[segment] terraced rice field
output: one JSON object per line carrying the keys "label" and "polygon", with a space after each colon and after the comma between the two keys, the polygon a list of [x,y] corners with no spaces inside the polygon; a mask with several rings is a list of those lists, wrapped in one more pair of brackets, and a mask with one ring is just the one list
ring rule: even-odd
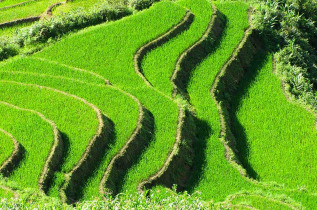
{"label": "terraced rice field", "polygon": [[1,11],[0,16],[0,23],[3,23],[18,19],[26,18],[34,16],[38,16],[45,12],[45,11],[49,6],[58,2],[61,2],[57,0],[51,0],[49,1],[38,1],[30,2],[29,4],[25,5],[22,6],[24,7],[14,7],[3,10],[0,10]]}
{"label": "terraced rice field", "polygon": [[[67,203],[106,199],[124,192],[129,193],[155,188],[159,191],[160,186],[171,188],[175,185],[178,192],[200,193],[200,198],[211,203],[214,208],[245,209],[300,209],[305,207],[311,209],[316,207],[316,140],[315,114],[306,110],[294,101],[290,101],[279,79],[274,73],[274,62],[271,55],[267,53],[250,21],[250,7],[247,3],[200,0],[179,0],[175,2],[164,0],[143,11],[117,21],[93,26],[67,36],[36,53],[13,57],[0,63],[0,173],[10,181],[16,183],[22,188],[32,188]],[[6,13],[15,12],[14,19],[37,15],[53,2],[36,1],[28,4],[0,11],[0,22],[8,21]],[[54,11],[61,14],[80,5],[89,7],[94,1],[89,1],[83,4],[78,0],[58,8]],[[14,191],[0,185],[0,198],[15,197]],[[0,7],[14,4],[20,1],[7,0],[0,3]],[[24,7],[23,14],[14,11]],[[31,6],[35,4],[42,4],[36,9]]]}

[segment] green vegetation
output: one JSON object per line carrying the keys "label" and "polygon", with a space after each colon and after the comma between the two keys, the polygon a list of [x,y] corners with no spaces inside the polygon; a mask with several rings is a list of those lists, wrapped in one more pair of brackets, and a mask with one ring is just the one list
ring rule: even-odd
{"label": "green vegetation", "polygon": [[7,131],[2,131],[4,130],[0,128],[0,161],[0,166],[10,157],[13,152],[14,148],[14,143],[11,138],[10,136],[9,136],[5,133],[3,133]]}
{"label": "green vegetation", "polygon": [[124,6],[124,1],[122,0],[115,0],[111,1],[101,0],[73,0],[75,1],[71,1],[66,4],[62,5],[58,7],[53,11],[53,15],[55,16],[58,15],[62,15],[71,11],[81,10],[80,9],[88,10],[92,8],[97,7],[103,4],[108,4],[111,6],[116,6],[121,5],[119,6]]}
{"label": "green vegetation", "polygon": [[13,198],[14,196],[13,192],[10,191],[3,188],[2,189],[0,185],[0,198],[3,198],[1,199],[5,198],[10,199],[8,198]]}
{"label": "green vegetation", "polygon": [[20,7],[16,7],[2,11],[1,10],[0,17],[0,23],[2,23],[14,20],[28,17],[33,16],[38,16],[45,12],[46,9],[51,5],[55,3],[60,2],[59,0],[50,0],[46,1],[37,1],[33,3]]}
{"label": "green vegetation", "polygon": [[[218,137],[220,132],[220,121],[217,107],[211,96],[210,91],[214,80],[217,74],[225,63],[229,58],[243,37],[244,31],[248,26],[248,20],[247,13],[248,5],[239,2],[233,3],[217,3],[217,8],[226,16],[227,20],[226,28],[216,50],[203,62],[193,70],[193,74],[189,84],[188,92],[190,97],[191,104],[195,107],[197,116],[201,127],[203,128],[199,135],[200,142],[195,150],[199,152],[197,156],[197,163],[195,170],[198,174],[194,174],[192,180],[193,184],[189,190],[193,192],[197,190],[201,192],[204,199],[209,199],[213,198],[216,201],[223,199],[228,195],[244,188],[247,188],[249,184],[240,175],[227,161],[224,156],[224,147]],[[202,151],[200,148],[206,148]],[[201,164],[205,162],[203,166]]]}
{"label": "green vegetation", "polygon": [[62,170],[63,173],[69,172],[79,160],[85,149],[92,137],[96,132],[98,126],[98,122],[95,111],[88,105],[77,99],[65,94],[53,90],[32,85],[24,85],[19,83],[2,81],[1,86],[2,91],[0,96],[1,100],[15,105],[24,108],[35,110],[41,113],[51,120],[55,122],[57,126],[63,134],[63,139],[67,147],[67,155]]}
{"label": "green vegetation", "polygon": [[[169,99],[150,88],[146,87],[141,78],[137,76],[133,67],[132,57],[139,47],[161,34],[162,34],[178,23],[185,14],[185,9],[167,1],[163,1],[147,11],[143,11],[132,17],[112,23],[91,28],[78,34],[73,35],[38,54],[37,56],[94,72],[108,79],[117,86],[129,92],[138,98],[142,104],[148,108],[153,114],[155,121],[155,138],[150,144],[147,149],[141,156],[137,165],[130,169],[125,179],[126,181],[122,189],[135,191],[138,183],[147,178],[159,170],[164,163],[175,142],[178,116],[178,107]],[[147,27],[151,23],[151,28]],[[74,57],[79,58],[74,61]],[[124,33],[120,32],[124,29]]]}
{"label": "green vegetation", "polygon": [[267,0],[257,6],[259,11],[255,14],[253,22],[258,29],[265,42],[266,47],[276,53],[276,70],[278,75],[285,83],[287,92],[290,92],[293,99],[298,101],[311,109],[315,110],[317,104],[316,95],[317,79],[316,81],[317,45],[317,41],[316,37],[317,31],[317,2],[313,0],[291,0],[275,1]]}
{"label": "green vegetation", "polygon": [[0,28],[0,36],[10,36],[8,37],[15,35],[13,34],[17,34],[19,30],[23,29],[22,28],[30,26],[33,23],[23,23],[21,24],[20,24],[9,27]]}
{"label": "green vegetation", "polygon": [[[8,168],[2,166],[0,181],[0,208],[47,208],[73,209],[68,204],[75,203],[76,208],[195,209],[312,209],[316,208],[316,146],[315,107],[316,29],[316,4],[310,0],[253,1],[163,0],[155,4],[156,0],[74,0],[56,8],[53,18],[45,18],[29,26],[25,24],[1,29],[0,56],[0,163],[14,158],[14,148],[24,148]],[[34,1],[34,2],[0,12],[5,21],[37,14],[52,2]],[[19,0],[7,0],[1,4],[13,3]]]}
{"label": "green vegetation", "polygon": [[[256,172],[256,178],[262,181],[275,181],[279,183],[283,183],[290,188],[295,188],[298,186],[303,186],[312,191],[316,191],[315,176],[317,168],[315,162],[316,139],[317,133],[315,126],[315,116],[303,108],[288,101],[281,88],[281,82],[272,72],[272,57],[270,56],[264,59],[262,55],[255,60],[250,72],[242,83],[238,90],[239,94],[237,94],[233,108],[233,112],[236,112],[236,119],[233,124],[234,132],[237,138],[238,146],[246,165]],[[288,151],[286,154],[279,151]],[[242,148],[248,148],[247,150]]]}
{"label": "green vegetation", "polygon": [[259,209],[281,209],[279,210],[288,209],[293,209],[297,207],[282,201],[276,200],[259,195],[241,195],[237,194],[231,202],[232,205],[243,204]]}
{"label": "green vegetation", "polygon": [[[54,141],[54,131],[52,127],[48,122],[43,120],[40,116],[36,114],[26,110],[22,110],[18,107],[16,107],[0,102],[1,110],[1,115],[3,120],[0,126],[13,135],[22,146],[25,151],[23,155],[24,159],[17,169],[10,176],[10,180],[15,181],[20,184],[21,187],[28,187],[37,188],[40,176],[44,168],[45,163],[51,150],[51,146]],[[6,142],[10,144],[12,142]]]}
{"label": "green vegetation", "polygon": [[182,52],[195,43],[203,35],[206,30],[211,19],[212,11],[211,5],[208,1],[204,0],[183,0],[176,3],[188,9],[195,15],[194,22],[191,24],[189,29],[160,47],[150,52],[143,61],[142,65],[143,71],[145,76],[154,87],[161,91],[166,95],[171,96],[172,91],[173,87],[170,81],[170,78],[173,73],[177,60]]}
{"label": "green vegetation", "polygon": [[16,5],[24,2],[31,1],[29,0],[3,0],[5,1],[1,1],[0,4],[0,11],[1,9],[1,8],[13,5]]}
{"label": "green vegetation", "polygon": [[104,113],[113,120],[116,134],[115,141],[107,152],[98,171],[89,182],[85,191],[90,191],[84,194],[87,198],[99,196],[99,183],[111,159],[123,146],[130,136],[135,128],[138,116],[138,107],[135,101],[126,94],[110,86],[104,86],[104,80],[91,74],[54,63],[50,63],[44,60],[25,58],[23,58],[2,66],[3,71],[0,74],[0,78],[4,80],[10,80],[28,83],[35,83],[41,85],[55,88],[81,97],[96,105]]}
{"label": "green vegetation", "polygon": [[[49,123],[45,121],[39,116],[31,112],[21,110],[17,107],[13,107],[7,104],[0,102],[1,112],[1,123],[0,127],[7,131],[8,133],[12,134],[17,141],[22,144],[25,151],[24,154],[24,159],[17,169],[10,176],[10,180],[15,181],[20,184],[21,187],[27,187],[38,188],[39,177],[42,173],[44,166],[46,160],[51,150],[51,146],[54,140],[54,136],[53,129]],[[12,140],[4,143],[11,146]]]}

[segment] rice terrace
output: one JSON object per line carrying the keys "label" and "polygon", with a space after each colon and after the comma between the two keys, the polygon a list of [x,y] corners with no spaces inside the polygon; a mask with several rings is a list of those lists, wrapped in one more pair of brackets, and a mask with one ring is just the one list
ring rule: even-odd
{"label": "rice terrace", "polygon": [[0,0],[0,209],[317,209],[317,0],[65,0]]}

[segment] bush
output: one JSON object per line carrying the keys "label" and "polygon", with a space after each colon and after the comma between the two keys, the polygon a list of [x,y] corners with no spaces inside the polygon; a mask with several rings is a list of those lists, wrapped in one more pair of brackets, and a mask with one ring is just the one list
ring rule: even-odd
{"label": "bush", "polygon": [[62,36],[70,31],[78,30],[84,28],[88,26],[99,24],[108,21],[117,20],[125,16],[132,14],[132,11],[125,7],[111,7],[107,4],[102,4],[92,8],[91,10],[85,11],[84,9],[80,9],[46,20],[42,20],[37,22],[31,26],[20,30],[16,37],[17,41],[22,45],[31,43],[44,42],[51,38],[57,38]]}
{"label": "bush", "polygon": [[80,9],[58,16],[48,19],[41,20],[28,27],[18,30],[14,36],[10,38],[1,38],[3,41],[0,42],[0,61],[1,61],[10,57],[18,54],[19,49],[27,45],[34,45],[44,43],[48,40],[57,39],[71,31],[82,29],[86,27],[98,24],[109,21],[117,20],[125,16],[132,14],[132,11],[127,7],[110,6],[105,3],[104,4],[98,5],[87,11]]}
{"label": "bush", "polygon": [[0,42],[0,61],[6,59],[10,57],[18,54],[18,50],[19,48],[16,44],[10,43],[10,41],[6,39],[2,39]]}
{"label": "bush", "polygon": [[264,0],[258,7],[258,12],[254,15],[253,22],[256,27],[264,38],[267,49],[276,53],[276,61],[277,73],[288,86],[288,90],[294,97],[307,105],[313,106],[315,110],[317,107],[317,99],[316,95],[317,85],[317,27],[317,3],[312,0],[281,0],[277,1],[273,0]]}
{"label": "bush", "polygon": [[136,10],[142,10],[148,8],[155,2],[160,1],[158,0],[130,0],[130,6]]}

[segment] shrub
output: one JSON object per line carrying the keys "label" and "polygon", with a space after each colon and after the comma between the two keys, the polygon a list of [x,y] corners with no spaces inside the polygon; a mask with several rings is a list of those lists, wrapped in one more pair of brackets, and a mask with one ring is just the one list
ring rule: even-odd
{"label": "shrub", "polygon": [[135,9],[138,10],[142,10],[148,8],[155,2],[160,1],[158,0],[130,0],[130,6]]}
{"label": "shrub", "polygon": [[276,53],[277,72],[288,86],[288,90],[295,98],[308,105],[313,106],[316,110],[317,100],[316,94],[317,86],[317,69],[316,65],[317,61],[317,3],[312,0],[281,0],[277,1],[271,0],[265,0],[258,5],[258,12],[254,15],[253,20],[255,26],[263,36],[265,44],[268,50],[275,51]]}
{"label": "shrub", "polygon": [[7,38],[2,38],[0,45],[0,61],[6,59],[19,53],[19,49],[27,45],[33,45],[45,42],[52,39],[57,39],[71,31],[79,30],[79,29],[109,21],[117,20],[125,16],[132,14],[132,11],[127,7],[110,6],[104,2],[103,4],[97,5],[91,9],[87,11],[80,9],[48,19],[44,19],[39,21],[28,27],[23,28],[17,31],[13,37]]}
{"label": "shrub", "polygon": [[0,42],[0,61],[6,59],[10,57],[18,54],[18,46],[16,44],[12,43],[8,40],[6,39],[2,39]]}

